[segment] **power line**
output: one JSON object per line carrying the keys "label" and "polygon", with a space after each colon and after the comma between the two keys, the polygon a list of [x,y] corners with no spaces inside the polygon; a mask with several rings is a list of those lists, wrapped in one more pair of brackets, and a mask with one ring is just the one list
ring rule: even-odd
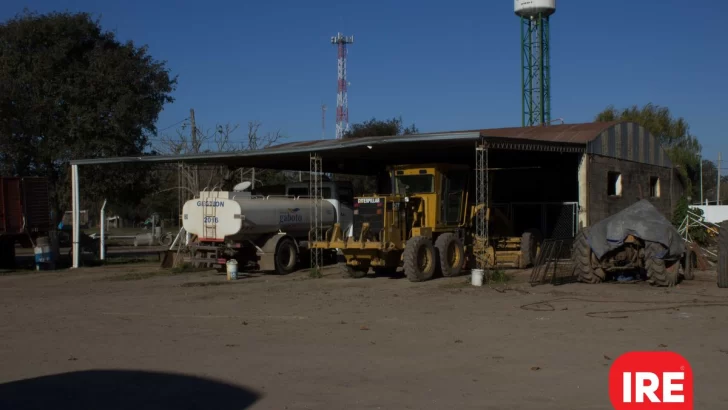
{"label": "power line", "polygon": [[189,120],[189,118],[184,118],[184,119],[177,122],[157,131],[158,133],[164,131],[173,127],[179,124],[184,122],[185,121]]}

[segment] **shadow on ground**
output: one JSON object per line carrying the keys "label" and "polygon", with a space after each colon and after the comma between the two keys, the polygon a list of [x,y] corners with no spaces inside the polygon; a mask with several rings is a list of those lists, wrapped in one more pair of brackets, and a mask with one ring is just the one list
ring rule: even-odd
{"label": "shadow on ground", "polygon": [[194,409],[217,410],[238,410],[247,409],[260,399],[260,394],[248,389],[212,380],[187,375],[141,371],[99,370],[64,373],[22,380],[0,384],[0,409],[16,410],[25,409],[75,409],[127,409],[142,410],[146,409],[165,410]]}

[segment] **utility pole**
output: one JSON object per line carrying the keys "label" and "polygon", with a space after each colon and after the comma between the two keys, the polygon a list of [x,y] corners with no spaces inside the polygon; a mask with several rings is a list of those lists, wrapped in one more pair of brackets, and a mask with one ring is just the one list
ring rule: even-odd
{"label": "utility pole", "polygon": [[699,167],[700,171],[700,202],[698,202],[702,205],[704,201],[703,198],[703,165],[702,154],[699,159],[700,161]]}
{"label": "utility pole", "polygon": [[[190,116],[191,138],[191,143],[192,153],[196,153],[199,151],[197,145],[197,132],[195,118],[195,114],[194,109],[190,108]],[[193,191],[199,190],[199,177],[198,172],[197,165],[195,165],[194,170],[194,175],[193,175],[196,186]]]}
{"label": "utility pole", "polygon": [[721,176],[722,156],[721,152],[718,153],[717,170],[717,190],[716,199],[717,205],[720,205],[720,194]]}

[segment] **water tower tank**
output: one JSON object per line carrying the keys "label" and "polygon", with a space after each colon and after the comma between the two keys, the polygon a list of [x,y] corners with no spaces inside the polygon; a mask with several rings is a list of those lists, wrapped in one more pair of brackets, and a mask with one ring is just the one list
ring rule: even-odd
{"label": "water tower tank", "polygon": [[521,17],[531,17],[536,16],[540,13],[544,16],[549,16],[555,12],[556,8],[556,0],[514,0],[514,8],[515,14]]}

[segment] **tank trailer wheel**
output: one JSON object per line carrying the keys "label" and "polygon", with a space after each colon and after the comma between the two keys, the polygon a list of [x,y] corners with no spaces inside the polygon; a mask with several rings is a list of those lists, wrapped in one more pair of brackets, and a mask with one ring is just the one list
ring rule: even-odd
{"label": "tank trailer wheel", "polygon": [[596,284],[602,282],[605,278],[604,271],[601,269],[594,269],[592,266],[592,251],[587,240],[588,228],[583,228],[577,235],[573,243],[572,252],[572,258],[574,262],[574,272],[580,282],[592,284]]}
{"label": "tank trailer wheel", "polygon": [[436,253],[431,241],[428,237],[416,236],[408,240],[403,254],[404,266],[404,272],[407,278],[412,282],[419,282],[428,280],[432,278],[436,269]]}
{"label": "tank trailer wheel", "polygon": [[443,276],[448,277],[458,276],[461,272],[465,256],[464,252],[464,248],[458,237],[453,233],[444,233],[437,238],[434,245],[436,250],[438,266]]}
{"label": "tank trailer wheel", "polygon": [[286,275],[295,271],[297,264],[297,248],[294,242],[288,238],[283,238],[277,245],[274,258],[275,260],[275,273],[281,275]]}
{"label": "tank trailer wheel", "polygon": [[161,236],[160,236],[158,241],[161,246],[163,246],[167,247],[171,245],[174,239],[174,237],[171,233],[167,233]]}
{"label": "tank trailer wheel", "polygon": [[340,264],[341,272],[343,278],[348,279],[358,279],[362,278],[366,276],[368,272],[368,266],[364,266],[360,265],[354,266],[346,264]]}
{"label": "tank trailer wheel", "polygon": [[647,244],[645,251],[645,266],[647,273],[648,283],[655,286],[660,286],[671,287],[676,285],[678,281],[678,273],[679,262],[673,261],[667,261],[657,258],[657,255],[663,253],[667,250],[661,243],[651,242]]}

